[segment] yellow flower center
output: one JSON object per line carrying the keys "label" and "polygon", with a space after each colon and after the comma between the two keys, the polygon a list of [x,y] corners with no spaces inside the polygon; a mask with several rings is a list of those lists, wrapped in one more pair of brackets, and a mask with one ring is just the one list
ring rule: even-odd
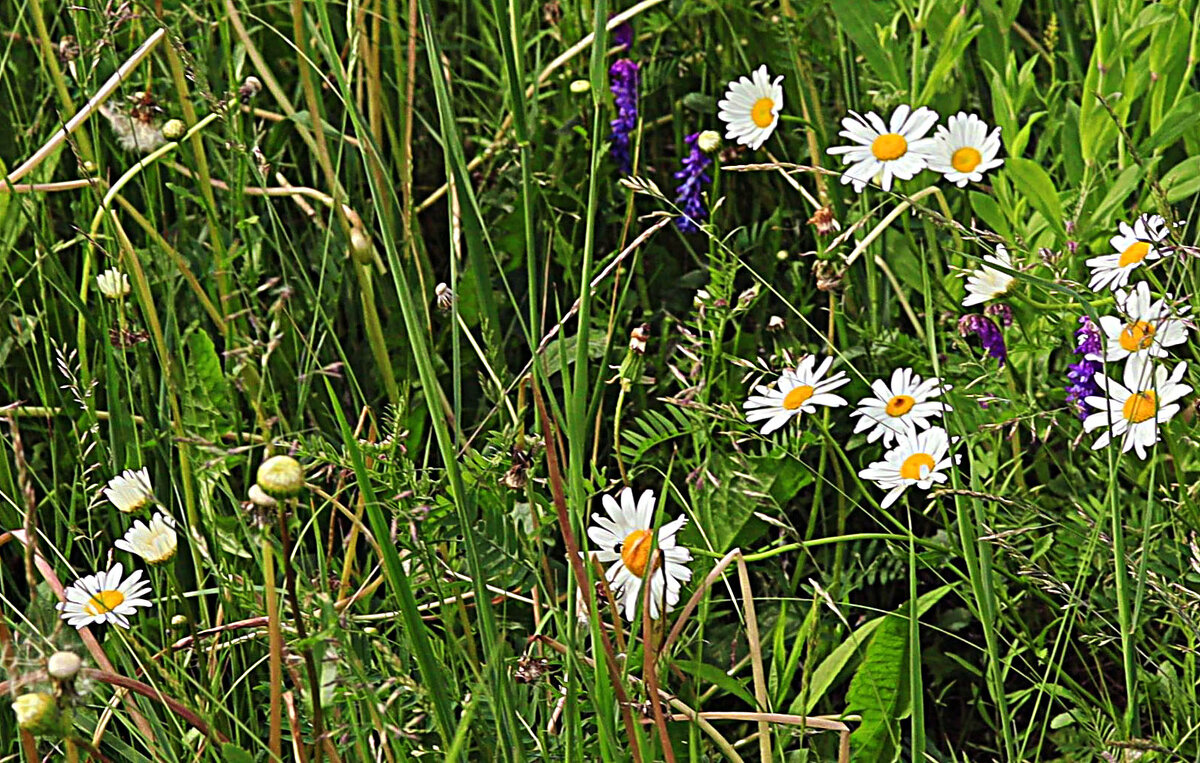
{"label": "yellow flower center", "polygon": [[813,396],[815,389],[809,385],[801,385],[790,390],[785,396],[783,400],[783,408],[787,410],[796,410]]}
{"label": "yellow flower center", "polygon": [[912,396],[906,395],[898,395],[891,398],[886,405],[885,411],[889,416],[894,417],[902,416],[911,410],[916,402]]}
{"label": "yellow flower center", "polygon": [[1137,321],[1126,326],[1119,335],[1119,342],[1122,348],[1131,353],[1146,349],[1152,345],[1154,335],[1156,330],[1154,326],[1144,321]]}
{"label": "yellow flower center", "polygon": [[1121,254],[1118,263],[1119,267],[1125,267],[1140,263],[1147,255],[1151,248],[1149,243],[1141,241],[1137,241],[1125,249]]}
{"label": "yellow flower center", "polygon": [[95,616],[111,612],[125,601],[125,595],[120,590],[105,590],[93,595],[84,606],[84,612],[89,615]]}
{"label": "yellow flower center", "polygon": [[643,577],[649,559],[653,538],[651,531],[647,530],[636,530],[628,535],[624,540],[621,551],[621,559],[627,569],[639,578]]}
{"label": "yellow flower center", "polygon": [[872,144],[871,151],[879,161],[888,161],[897,159],[905,155],[908,149],[908,142],[902,135],[895,133],[889,133],[878,136]]}
{"label": "yellow flower center", "polygon": [[774,120],[774,115],[773,111],[775,106],[774,101],[768,97],[762,97],[756,101],[751,110],[751,118],[755,125],[760,128],[765,128],[771,125]]}
{"label": "yellow flower center", "polygon": [[982,159],[980,152],[976,149],[972,147],[963,147],[954,152],[951,158],[951,164],[955,170],[961,173],[970,173],[981,163]]}
{"label": "yellow flower center", "polygon": [[1123,407],[1123,418],[1132,423],[1139,423],[1154,417],[1157,411],[1157,405],[1156,396],[1153,390],[1146,390],[1135,394],[1128,398]]}
{"label": "yellow flower center", "polygon": [[901,466],[900,474],[903,479],[919,480],[923,478],[922,469],[924,469],[926,475],[935,468],[936,463],[931,455],[924,453],[914,453],[906,458]]}

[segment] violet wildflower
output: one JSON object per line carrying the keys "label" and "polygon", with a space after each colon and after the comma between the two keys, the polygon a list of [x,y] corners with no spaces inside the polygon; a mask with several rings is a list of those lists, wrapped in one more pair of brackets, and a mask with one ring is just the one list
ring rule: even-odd
{"label": "violet wildflower", "polygon": [[[610,30],[611,38],[614,45],[627,51],[632,50],[632,47],[634,39],[632,25],[627,21],[615,26]],[[610,14],[609,18],[610,20],[617,14]]]}
{"label": "violet wildflower", "polygon": [[1099,358],[1102,354],[1101,334],[1098,327],[1085,315],[1079,319],[1080,326],[1075,332],[1077,344],[1074,354],[1081,356],[1078,361],[1068,366],[1067,376],[1070,383],[1066,387],[1066,402],[1073,407],[1081,420],[1086,418],[1089,412],[1083,401],[1088,397],[1101,395],[1101,391],[1095,380],[1095,375],[1103,370],[1102,361],[1088,359],[1089,354]]}
{"label": "violet wildflower", "polygon": [[975,314],[962,315],[958,323],[958,329],[961,336],[966,337],[973,333],[977,336],[986,354],[997,359],[1000,365],[1005,364],[1007,357],[1007,351],[1001,330],[991,319],[983,315]]}
{"label": "violet wildflower", "polygon": [[638,78],[639,64],[628,59],[617,59],[610,68],[610,88],[613,94],[617,112],[617,118],[612,120],[611,155],[623,172],[628,173],[632,171],[632,157],[630,148],[632,133],[636,129],[638,117]]}
{"label": "violet wildflower", "polygon": [[984,311],[986,315],[991,316],[997,319],[1003,328],[1011,327],[1013,323],[1013,312],[1009,305],[1002,303],[994,303],[987,306]]}
{"label": "violet wildflower", "polygon": [[686,233],[691,233],[700,231],[698,222],[707,219],[708,213],[703,202],[703,192],[706,185],[711,183],[711,177],[704,171],[713,161],[699,148],[698,139],[701,133],[697,132],[686,137],[685,142],[689,148],[689,153],[684,157],[681,170],[674,173],[674,177],[683,181],[676,189],[677,193],[676,204],[684,215],[676,219],[676,224],[679,231]]}

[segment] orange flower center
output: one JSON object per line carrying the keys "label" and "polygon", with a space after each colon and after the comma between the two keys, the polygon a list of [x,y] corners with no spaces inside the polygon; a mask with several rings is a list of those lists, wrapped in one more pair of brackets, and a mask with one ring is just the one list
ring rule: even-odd
{"label": "orange flower center", "polygon": [[955,170],[961,173],[970,173],[981,163],[982,159],[980,152],[976,149],[972,147],[963,147],[954,152],[951,158],[951,164]]}
{"label": "orange flower center", "polygon": [[[906,458],[901,466],[900,474],[903,479],[920,480],[935,468],[936,463],[931,455],[924,453],[914,453]],[[924,469],[925,475],[921,474]]]}
{"label": "orange flower center", "polygon": [[916,402],[912,396],[906,395],[898,395],[891,398],[887,404],[885,410],[888,415],[894,417],[902,416],[911,410]]}
{"label": "orange flower center", "polygon": [[902,135],[895,133],[887,133],[876,138],[872,144],[871,151],[879,161],[888,161],[897,159],[905,155],[908,149],[908,142]]}
{"label": "orange flower center", "polygon": [[1123,418],[1132,423],[1139,423],[1155,417],[1157,410],[1157,403],[1156,396],[1153,390],[1146,390],[1135,394],[1128,398],[1123,407]]}
{"label": "orange flower center", "polygon": [[771,125],[775,116],[773,112],[775,105],[773,100],[768,97],[762,97],[756,101],[751,110],[751,118],[755,125],[760,128],[765,128]]}
{"label": "orange flower center", "polygon": [[93,595],[84,606],[84,612],[89,615],[95,616],[107,613],[112,611],[124,602],[125,598],[124,594],[118,590],[106,590]]}
{"label": "orange flower center", "polygon": [[628,535],[624,540],[621,551],[621,559],[627,569],[639,578],[643,577],[649,559],[653,538],[651,531],[647,530],[636,530]]}
{"label": "orange flower center", "polygon": [[1125,267],[1142,262],[1149,252],[1151,247],[1149,243],[1142,241],[1137,241],[1125,249],[1121,254],[1118,263],[1119,267]]}
{"label": "orange flower center", "polygon": [[1126,326],[1119,335],[1119,342],[1122,348],[1131,353],[1146,349],[1152,345],[1154,335],[1156,330],[1154,326],[1144,321],[1137,321]]}
{"label": "orange flower center", "polygon": [[808,399],[812,397],[815,391],[813,387],[809,385],[801,385],[790,390],[785,396],[783,400],[783,408],[787,410],[795,410],[805,403]]}

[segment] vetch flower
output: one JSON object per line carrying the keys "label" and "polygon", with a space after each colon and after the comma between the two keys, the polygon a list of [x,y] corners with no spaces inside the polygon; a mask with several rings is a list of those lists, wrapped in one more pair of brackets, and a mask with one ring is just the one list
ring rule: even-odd
{"label": "vetch flower", "polygon": [[[655,495],[653,490],[646,490],[635,503],[633,490],[626,488],[620,492],[620,503],[610,495],[602,496],[602,503],[607,514],[593,513],[593,525],[588,528],[588,537],[597,547],[594,552],[601,563],[613,563],[605,574],[627,621],[633,621],[648,575],[650,588],[650,618],[657,619],[665,612],[671,611],[679,601],[682,586],[691,579],[691,571],[686,564],[691,560],[690,550],[676,545],[676,535],[688,520],[683,514],[654,532]],[[651,545],[657,547],[651,560]]]}
{"label": "vetch flower", "polygon": [[787,369],[783,371],[775,389],[762,385],[755,386],[756,394],[749,397],[744,405],[748,422],[766,421],[759,433],[766,435],[778,429],[794,417],[804,413],[815,413],[818,406],[835,407],[847,405],[847,400],[830,392],[850,382],[844,372],[839,372],[827,379],[823,379],[833,362],[832,356],[826,358],[819,367],[815,367],[817,356],[809,355],[801,360],[795,370]]}
{"label": "vetch flower", "polygon": [[1001,128],[998,126],[988,135],[986,123],[973,114],[961,112],[948,118],[948,126],[939,125],[934,139],[935,143],[929,158],[929,169],[943,174],[948,181],[964,188],[969,181],[981,182],[983,173],[1003,165],[1003,159],[996,158],[1001,146],[1000,137]]}
{"label": "vetch flower", "polygon": [[117,563],[109,571],[83,577],[65,589],[64,593],[66,601],[55,604],[62,617],[70,625],[79,629],[92,624],[109,623],[125,628],[129,627],[128,616],[136,613],[136,607],[151,607],[151,602],[143,597],[150,592],[150,585],[141,579],[141,570],[134,571],[128,578],[123,578],[123,564]]}
{"label": "vetch flower", "polygon": [[[1153,300],[1148,283],[1142,280],[1127,292],[1121,288],[1115,291],[1115,300],[1118,308],[1125,317],[1103,316],[1099,319],[1101,328],[1106,339],[1106,345],[1103,356],[1098,348],[1089,359],[1117,361],[1134,354],[1144,354],[1155,357],[1165,357],[1169,354],[1165,348],[1186,342],[1188,329],[1184,321],[1173,315],[1167,300],[1171,298],[1169,294],[1164,298]],[[1178,310],[1180,316],[1188,311],[1187,305]]]}
{"label": "vetch flower", "polygon": [[122,538],[113,543],[116,548],[139,556],[147,563],[151,565],[161,564],[171,560],[175,556],[177,548],[177,537],[174,519],[169,515],[157,511],[148,525],[138,519]]}
{"label": "vetch flower", "polygon": [[[630,23],[626,21],[614,27],[610,30],[611,39],[614,46],[627,50],[631,49],[634,39],[633,29]],[[610,14],[610,20],[616,14]]]}
{"label": "vetch flower", "polygon": [[681,232],[687,233],[700,231],[698,223],[708,218],[708,213],[703,201],[703,192],[705,187],[712,182],[710,176],[704,171],[713,161],[699,148],[698,139],[701,133],[694,133],[686,137],[685,142],[689,149],[688,155],[684,157],[682,169],[674,173],[675,178],[683,181],[676,189],[677,194],[676,205],[682,210],[682,216],[675,219],[676,225]]}
{"label": "vetch flower", "polygon": [[617,118],[611,121],[612,130],[610,151],[613,158],[623,172],[627,173],[632,171],[631,137],[637,125],[638,115],[638,90],[639,64],[628,59],[619,59],[610,66],[610,86],[617,111]]}
{"label": "vetch flower", "polygon": [[893,178],[909,180],[927,166],[929,155],[934,146],[934,139],[924,137],[937,121],[938,114],[924,106],[912,111],[908,105],[900,105],[893,113],[888,124],[872,111],[863,116],[851,110],[852,117],[842,119],[843,130],[838,134],[852,141],[855,145],[830,148],[826,152],[832,155],[843,155],[842,163],[853,165],[842,174],[841,184],[853,183],[856,192],[862,192],[866,185],[878,177],[883,191],[890,191]]}
{"label": "vetch flower", "polygon": [[1066,388],[1066,402],[1074,409],[1081,420],[1086,419],[1089,413],[1084,401],[1089,397],[1100,394],[1100,389],[1095,380],[1095,376],[1103,370],[1103,364],[1097,359],[1102,348],[1101,334],[1099,328],[1086,315],[1079,318],[1080,327],[1075,331],[1077,345],[1073,354],[1084,356],[1074,363],[1068,365],[1067,375],[1069,382]]}
{"label": "vetch flower", "polygon": [[719,109],[718,116],[726,125],[726,137],[757,151],[777,127],[783,103],[782,74],[771,81],[766,65],[762,65],[749,77],[743,76],[729,83],[724,97],[718,104]]}
{"label": "vetch flower", "polygon": [[143,467],[138,470],[126,470],[121,474],[111,479],[103,492],[110,502],[123,512],[132,513],[151,503],[154,499],[153,493],[147,469]]}
{"label": "vetch flower", "polygon": [[1102,448],[1115,438],[1121,438],[1123,453],[1133,449],[1139,458],[1147,459],[1147,450],[1159,440],[1158,429],[1160,424],[1170,420],[1181,408],[1177,401],[1191,390],[1191,386],[1181,383],[1186,371],[1186,362],[1179,362],[1171,372],[1163,365],[1143,355],[1133,355],[1126,361],[1122,384],[1098,372],[1094,378],[1102,394],[1087,397],[1085,403],[1098,410],[1084,419],[1084,429],[1088,432],[1107,427],[1093,445],[1093,449]]}
{"label": "vetch flower", "polygon": [[996,358],[1002,366],[1007,360],[1007,350],[1001,330],[991,319],[985,316],[976,314],[969,314],[961,317],[958,323],[958,329],[961,336],[966,337],[973,333],[979,338],[981,345],[989,356]]}
{"label": "vetch flower", "polygon": [[97,286],[102,295],[111,300],[118,300],[130,294],[130,284],[127,275],[114,268],[109,268],[96,277]]}
{"label": "vetch flower", "polygon": [[922,432],[908,431],[899,436],[895,447],[886,453],[883,461],[874,462],[858,473],[860,478],[874,482],[879,488],[889,491],[881,503],[881,508],[889,508],[909,486],[915,485],[926,491],[934,484],[944,482],[949,478],[945,472],[953,463],[949,455],[949,439],[945,430],[939,427],[932,427]]}
{"label": "vetch flower", "polygon": [[[962,303],[964,307],[980,304],[1004,295],[1011,287],[1016,279],[1011,275],[984,264],[969,273],[965,287],[967,294]],[[983,260],[987,263],[1001,266],[1010,270],[1016,270],[1004,244],[998,244],[994,254],[984,255]]]}
{"label": "vetch flower", "polygon": [[1117,289],[1126,285],[1133,270],[1163,255],[1155,245],[1167,238],[1169,230],[1162,216],[1144,214],[1137,219],[1133,226],[1123,222],[1119,224],[1119,232],[1109,242],[1117,252],[1088,259],[1085,264],[1093,271],[1088,287],[1098,292],[1106,288]]}
{"label": "vetch flower", "polygon": [[948,404],[932,400],[951,387],[942,384],[936,376],[923,380],[909,368],[896,368],[892,375],[890,384],[882,380],[875,380],[870,387],[877,397],[860,399],[857,409],[850,415],[859,417],[854,433],[869,430],[867,440],[872,443],[882,438],[884,444],[889,445],[899,436],[916,429],[928,429],[931,419],[941,416],[943,412],[952,409]]}

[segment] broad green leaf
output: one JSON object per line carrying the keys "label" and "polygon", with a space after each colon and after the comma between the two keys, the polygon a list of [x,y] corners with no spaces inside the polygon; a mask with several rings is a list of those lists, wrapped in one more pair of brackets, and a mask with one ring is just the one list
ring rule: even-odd
{"label": "broad green leaf", "polygon": [[1168,202],[1175,203],[1186,198],[1190,197],[1200,191],[1200,156],[1193,156],[1184,160],[1167,172],[1161,180],[1161,184],[1166,191]]}
{"label": "broad green leaf", "polygon": [[992,231],[1011,239],[1011,228],[999,205],[993,197],[976,191],[969,191],[969,197],[972,210]]}
{"label": "broad green leaf", "polygon": [[873,69],[876,75],[890,82],[901,90],[907,90],[908,84],[900,74],[899,70],[887,49],[880,45],[876,27],[887,26],[890,22],[891,13],[889,5],[869,0],[840,0],[830,5],[841,28],[851,39]]}
{"label": "broad green leaf", "polygon": [[[812,673],[807,694],[797,697],[788,712],[795,714],[810,714],[852,657],[889,615],[885,615],[873,619],[860,626],[841,644],[832,651]],[[933,590],[919,597],[917,603],[918,616],[923,614],[951,590],[951,586],[946,585]]]}
{"label": "broad green leaf", "polygon": [[674,663],[684,674],[714,685],[726,693],[733,694],[744,702],[748,708],[756,708],[756,703],[752,693],[745,687],[744,683],[728,675],[716,666],[701,662],[684,660]]}
{"label": "broad green leaf", "polygon": [[851,735],[850,741],[853,759],[885,762],[895,760],[898,754],[900,705],[908,644],[907,618],[892,614],[886,616],[866,648],[863,661],[851,681],[846,699],[847,713],[857,713],[863,719]]}
{"label": "broad green leaf", "polygon": [[193,329],[185,334],[183,372],[186,379],[183,412],[184,427],[188,432],[213,440],[232,430],[229,418],[234,406],[229,384],[225,376],[212,339],[206,332],[200,329]]}
{"label": "broad green leaf", "polygon": [[[1111,227],[1109,217],[1117,206],[1123,203],[1128,196],[1136,189],[1143,179],[1143,168],[1135,164],[1124,169],[1109,188],[1104,197],[1091,216],[1091,222],[1093,226]],[[1157,158],[1150,163],[1151,168],[1157,163]]]}
{"label": "broad green leaf", "polygon": [[1040,166],[1032,161],[1017,157],[1010,157],[1006,163],[1006,170],[1017,192],[1023,195],[1035,209],[1039,211],[1046,220],[1060,236],[1065,238],[1064,216],[1061,202],[1049,174]]}
{"label": "broad green leaf", "polygon": [[1157,150],[1170,146],[1186,134],[1195,131],[1200,124],[1200,93],[1193,93],[1182,100],[1167,114],[1158,130],[1153,131],[1143,143],[1140,150],[1143,156],[1147,156]]}

